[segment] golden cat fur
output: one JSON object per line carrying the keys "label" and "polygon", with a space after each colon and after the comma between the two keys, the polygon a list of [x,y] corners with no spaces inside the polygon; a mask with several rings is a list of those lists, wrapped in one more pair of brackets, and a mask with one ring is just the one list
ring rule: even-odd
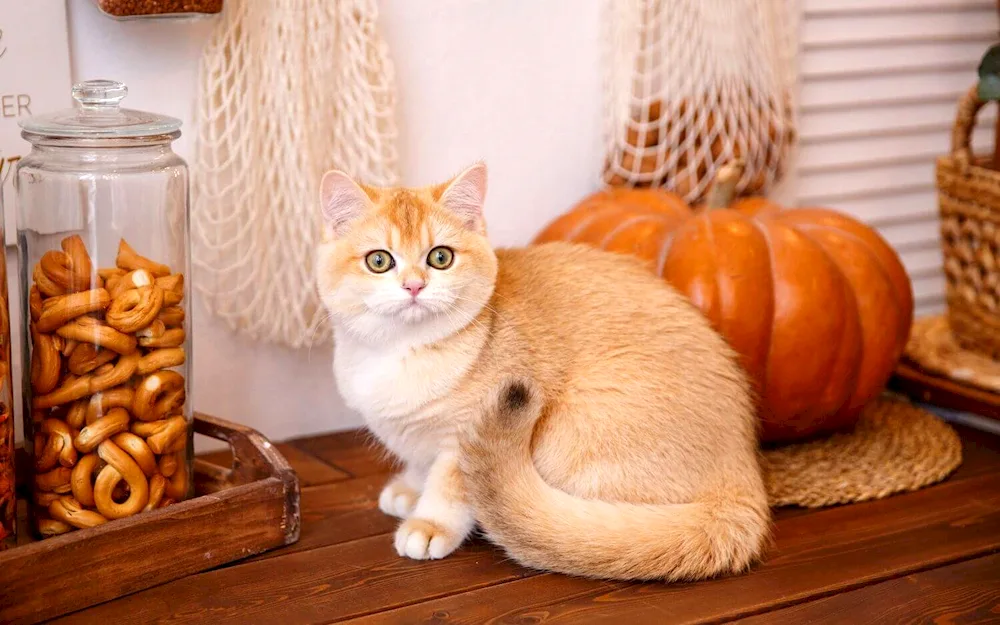
{"label": "golden cat fur", "polygon": [[389,481],[378,500],[382,511],[403,518],[394,540],[399,555],[414,558],[441,558],[456,550],[477,524],[514,559],[527,566],[582,576],[621,579],[694,579],[743,571],[760,557],[769,536],[770,516],[758,462],[754,414],[748,382],[729,347],[694,306],[633,259],[566,243],[494,252],[487,239],[482,214],[487,168],[478,163],[447,183],[418,189],[361,187],[339,171],[324,176],[320,200],[330,235],[318,250],[317,284],[335,327],[334,373],[346,403],[363,414],[373,434],[404,462],[404,470]]}

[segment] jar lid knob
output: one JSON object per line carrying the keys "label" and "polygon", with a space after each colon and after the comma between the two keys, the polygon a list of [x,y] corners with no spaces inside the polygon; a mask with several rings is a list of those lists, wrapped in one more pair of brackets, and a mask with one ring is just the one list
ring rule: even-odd
{"label": "jar lid knob", "polygon": [[86,110],[113,110],[118,108],[121,102],[127,95],[127,87],[123,82],[111,80],[98,79],[81,82],[74,85],[72,91],[72,95],[80,107]]}
{"label": "jar lid knob", "polygon": [[181,123],[180,119],[124,107],[122,103],[128,93],[126,85],[121,81],[101,79],[84,81],[73,85],[72,92],[74,106],[70,109],[18,119],[18,124],[23,130],[22,136],[33,143],[51,138],[77,138],[91,140],[160,137],[163,141],[177,138]]}

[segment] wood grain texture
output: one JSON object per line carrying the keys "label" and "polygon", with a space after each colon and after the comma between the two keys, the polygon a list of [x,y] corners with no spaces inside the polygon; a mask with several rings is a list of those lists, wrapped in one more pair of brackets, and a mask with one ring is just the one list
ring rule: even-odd
{"label": "wood grain texture", "polygon": [[874,622],[901,625],[938,622],[968,625],[976,623],[997,623],[1000,619],[1000,553],[907,576],[784,609],[740,620],[741,625],[797,625],[805,623],[812,625]]}
{"label": "wood grain texture", "polygon": [[371,623],[404,623],[425,622],[448,623],[520,623],[544,615],[544,623],[620,622],[624,623],[711,622],[763,612],[802,601],[1000,549],[1000,475],[991,474],[943,484],[913,493],[878,501],[828,509],[780,520],[776,524],[775,545],[763,565],[746,575],[691,584],[594,584],[591,593],[579,586],[571,589],[571,595],[532,601],[535,597],[547,597],[556,575],[547,574],[373,615],[358,622]]}
{"label": "wood grain texture", "polygon": [[[351,476],[345,472],[330,465],[293,445],[286,443],[279,443],[274,445],[292,467],[297,475],[301,487],[306,487],[331,483],[347,479]],[[221,467],[231,467],[232,453],[228,449],[204,454],[200,454],[198,458]]]}
{"label": "wood grain texture", "polygon": [[394,531],[399,521],[382,513],[377,506],[377,497],[387,478],[384,474],[364,478],[352,479],[344,482],[303,489],[301,497],[302,528],[299,540],[294,544],[281,549],[269,551],[259,555],[254,559],[266,559],[383,534],[385,542],[392,541],[389,533]]}
{"label": "wood grain texture", "polygon": [[390,541],[397,521],[380,513],[375,502],[390,467],[366,441],[366,435],[354,431],[290,443],[327,463],[365,476],[302,489],[302,530],[299,542],[217,570],[194,575],[71,615],[57,623],[244,623],[288,625],[331,622],[444,623],[606,622],[617,623],[701,622],[763,613],[902,576],[914,571],[945,565],[1000,548],[1000,437],[961,427],[964,463],[946,482],[928,489],[875,502],[813,511],[791,508],[776,511],[776,544],[764,564],[747,576],[686,585],[609,583],[528,571],[508,562],[496,549],[476,541],[443,561],[415,562],[397,557]]}
{"label": "wood grain texture", "polygon": [[331,434],[291,440],[287,442],[309,453],[330,465],[342,470],[354,477],[363,477],[396,471],[398,467],[383,448],[364,430],[350,430]]}
{"label": "wood grain texture", "polygon": [[199,497],[148,513],[90,529],[82,542],[76,532],[55,537],[6,552],[0,563],[0,623],[34,622],[241,558],[285,542],[284,514],[284,486],[276,477],[264,481],[235,487],[217,494]]}
{"label": "wood grain texture", "polygon": [[126,625],[168,622],[173,624],[210,622],[215,625],[323,623],[365,614],[503,581],[515,580],[532,574],[508,561],[488,544],[475,543],[444,559],[431,561],[416,561],[398,557],[386,535],[368,538],[221,569],[175,581],[59,619],[53,623],[113,623]]}

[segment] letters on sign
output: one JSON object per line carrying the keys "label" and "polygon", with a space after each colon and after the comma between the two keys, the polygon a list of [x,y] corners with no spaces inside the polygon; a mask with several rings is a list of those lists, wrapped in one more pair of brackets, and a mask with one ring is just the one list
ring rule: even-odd
{"label": "letters on sign", "polygon": [[13,190],[13,164],[30,150],[30,145],[22,138],[18,122],[30,116],[67,108],[72,104],[70,65],[65,2],[49,1],[0,0],[0,160],[0,173],[3,177],[3,202],[6,225],[6,245],[16,243],[16,231],[14,217],[16,200]]}

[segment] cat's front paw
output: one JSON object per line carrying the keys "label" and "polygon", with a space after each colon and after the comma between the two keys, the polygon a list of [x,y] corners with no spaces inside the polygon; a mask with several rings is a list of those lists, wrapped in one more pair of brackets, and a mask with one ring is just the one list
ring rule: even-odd
{"label": "cat's front paw", "polygon": [[380,510],[389,515],[405,519],[413,512],[419,495],[416,491],[405,484],[402,479],[393,478],[386,485],[380,493],[378,503]]}
{"label": "cat's front paw", "polygon": [[403,557],[422,560],[427,559],[438,559],[447,556],[460,546],[465,537],[461,532],[450,529],[428,520],[417,518],[412,518],[403,522],[395,534],[395,547],[398,554]]}

